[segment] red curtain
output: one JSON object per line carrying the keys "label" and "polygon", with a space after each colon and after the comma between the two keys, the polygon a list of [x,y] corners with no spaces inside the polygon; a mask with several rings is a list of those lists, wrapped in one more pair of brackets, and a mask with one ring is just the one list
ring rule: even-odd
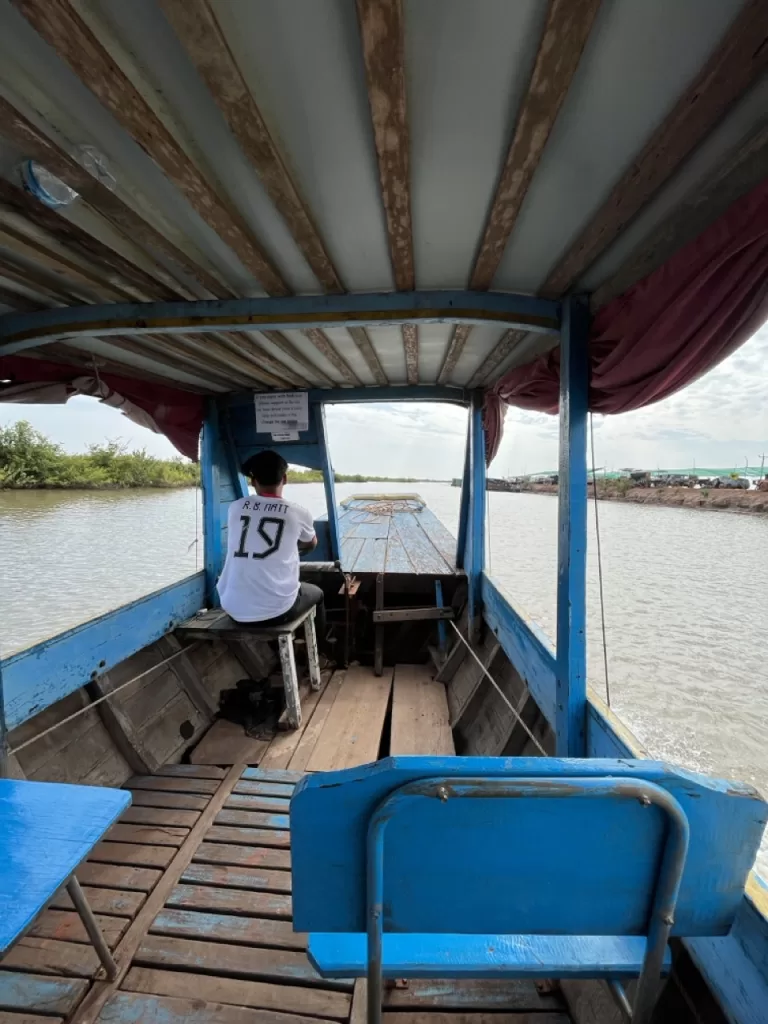
{"label": "red curtain", "polygon": [[[163,385],[110,374],[91,375],[88,370],[21,356],[0,356],[0,379],[10,380],[9,384],[0,387],[0,401],[33,403],[38,402],[63,402],[77,394],[89,394],[121,410],[130,418],[156,432],[166,435],[180,453],[194,461],[198,460],[199,440],[204,414],[204,400],[202,396]],[[51,389],[52,384],[64,385],[59,393]]]}
{"label": "red curtain", "polygon": [[[733,352],[768,319],[768,179],[730,207],[723,216],[634,287],[599,311],[592,323],[590,339],[591,368],[589,409],[603,413],[621,413],[646,406],[669,396],[693,382]],[[485,404],[486,452],[489,463],[496,453],[502,436],[506,404],[556,414],[559,402],[559,348],[528,365],[510,371],[487,392]]]}

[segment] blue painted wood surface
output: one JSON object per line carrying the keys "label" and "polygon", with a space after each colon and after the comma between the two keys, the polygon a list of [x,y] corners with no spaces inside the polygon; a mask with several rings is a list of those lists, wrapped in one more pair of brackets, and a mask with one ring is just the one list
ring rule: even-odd
{"label": "blue painted wood surface", "polygon": [[[548,639],[538,627],[513,607],[510,597],[498,582],[484,573],[482,580],[482,597],[484,608],[484,619],[499,641],[505,653],[530,690],[539,708],[552,727],[555,721],[555,695],[556,673],[555,656]],[[618,756],[610,753],[594,753],[589,756]]]}
{"label": "blue painted wood surface", "polygon": [[321,464],[326,501],[331,553],[332,561],[341,558],[341,544],[338,519],[338,511],[335,492],[334,476],[328,444],[324,406],[321,402],[315,406],[315,415]]}
{"label": "blue painted wood surface", "polygon": [[343,503],[339,519],[339,527],[342,540],[342,567],[345,572],[370,573],[394,572],[421,575],[454,575],[457,571],[452,559],[453,543],[450,533],[418,497],[407,501],[410,511],[398,507],[407,504],[404,496],[394,495],[385,499],[361,496],[348,499]]}
{"label": "blue painted wood surface", "polygon": [[6,315],[0,321],[0,352],[7,355],[68,337],[93,333],[93,324],[99,324],[99,334],[184,332],[193,325],[196,332],[217,331],[241,328],[245,325],[262,330],[313,327],[391,325],[405,322],[436,323],[482,323],[488,321],[502,326],[540,333],[559,333],[560,307],[556,301],[529,296],[504,293],[446,290],[387,293],[298,296],[286,298],[259,298],[108,304],[42,310],[38,312]]}
{"label": "blue painted wood surface", "polygon": [[586,706],[587,698],[586,645],[587,459],[587,427],[589,380],[588,333],[589,327],[588,298],[571,296],[564,301],[560,353],[560,407],[557,614],[556,663],[557,671],[555,729],[557,755],[563,757],[581,757],[586,753]]}
{"label": "blue painted wood surface", "polygon": [[6,715],[9,729],[16,726],[84,685],[93,675],[107,671],[195,614],[203,606],[205,599],[205,574],[200,572],[12,656],[2,663]]}
{"label": "blue painted wood surface", "polygon": [[[394,978],[498,978],[628,978],[637,977],[641,969],[647,942],[643,936],[570,936],[491,934],[487,935],[441,934],[437,939],[431,935],[386,933],[383,939],[384,976]],[[324,977],[361,977],[367,974],[367,935],[358,933],[312,933],[308,948],[310,960]],[[668,950],[665,960],[665,974],[671,967],[671,957]]]}
{"label": "blue painted wood surface", "polygon": [[[529,800],[467,800],[460,828],[441,801],[420,801],[418,811],[389,823],[385,846],[385,909],[387,930],[458,932],[601,934],[643,933],[647,922],[649,889],[665,827],[659,810],[634,802],[538,798]],[[308,777],[299,784],[291,802],[294,926],[301,931],[364,932],[365,836],[370,815],[383,797],[408,781],[433,776],[507,775],[537,779],[578,778],[641,778],[659,785],[678,800],[689,819],[691,842],[672,933],[680,936],[725,934],[739,905],[747,875],[759,845],[768,809],[751,787],[702,777],[652,761],[598,761],[533,758],[392,758],[358,768]]]}
{"label": "blue painted wood surface", "polygon": [[39,1013],[40,1008],[44,1007],[46,1014],[56,1014],[64,1016],[80,1001],[89,984],[85,979],[63,978],[3,970],[0,973],[0,1011]]}
{"label": "blue painted wood surface", "polygon": [[459,519],[456,549],[456,566],[464,570],[467,545],[470,503],[471,481],[471,414],[467,422],[467,431],[460,500]]}
{"label": "blue painted wood surface", "polygon": [[209,399],[206,405],[206,414],[203,428],[201,450],[201,475],[203,499],[204,560],[206,580],[206,594],[207,604],[211,607],[218,607],[217,581],[223,567],[224,548],[221,528],[226,521],[226,515],[222,515],[220,487],[221,451],[218,410],[215,399]]}
{"label": "blue painted wood surface", "polygon": [[473,396],[470,414],[470,495],[467,537],[467,553],[464,560],[464,567],[468,577],[468,607],[470,635],[473,635],[481,609],[481,597],[482,575],[485,564],[486,474],[485,451],[485,435],[483,423],[483,410],[482,393],[476,392]]}
{"label": "blue painted wood surface", "polygon": [[19,936],[23,934],[60,888],[69,878],[131,801],[129,791],[83,786],[0,779],[0,953],[5,952]]}

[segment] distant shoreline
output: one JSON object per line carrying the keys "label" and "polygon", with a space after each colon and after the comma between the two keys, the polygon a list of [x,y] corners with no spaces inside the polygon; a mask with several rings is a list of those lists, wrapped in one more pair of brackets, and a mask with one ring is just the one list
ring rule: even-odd
{"label": "distant shoreline", "polygon": [[[696,489],[681,487],[630,488],[626,490],[610,487],[598,486],[598,500],[638,504],[650,506],[738,512],[756,515],[768,515],[768,491],[750,491],[727,488],[704,488]],[[558,495],[557,484],[534,484],[509,493],[526,493]],[[593,488],[591,481],[588,486],[589,498],[593,499]]]}

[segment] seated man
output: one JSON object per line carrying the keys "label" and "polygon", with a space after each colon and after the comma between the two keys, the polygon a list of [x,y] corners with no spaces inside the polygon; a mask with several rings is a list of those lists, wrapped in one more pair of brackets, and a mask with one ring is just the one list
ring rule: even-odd
{"label": "seated man", "polygon": [[313,550],[317,544],[312,516],[306,509],[282,497],[287,473],[287,463],[276,451],[264,450],[248,459],[241,469],[258,494],[231,502],[228,513],[228,536],[226,562],[217,586],[222,608],[239,624],[279,625],[292,620],[312,606],[317,605],[316,632],[322,650],[325,644],[324,592],[317,586],[299,581],[299,553]]}

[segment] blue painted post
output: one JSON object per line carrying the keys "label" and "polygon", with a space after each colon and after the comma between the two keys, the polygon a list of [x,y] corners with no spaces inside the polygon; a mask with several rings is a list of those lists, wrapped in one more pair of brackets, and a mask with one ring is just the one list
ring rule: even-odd
{"label": "blue painted post", "polygon": [[219,412],[215,400],[210,399],[207,404],[202,437],[201,468],[203,499],[204,558],[206,578],[206,602],[209,607],[218,607],[219,602],[216,587],[217,580],[222,567],[223,558],[219,468],[220,442]]}
{"label": "blue painted post", "polygon": [[327,507],[331,554],[331,559],[336,560],[341,558],[341,548],[338,513],[335,492],[334,476],[327,441],[327,434],[325,418],[324,404],[321,402],[316,405],[316,419],[319,450]]}
{"label": "blue painted post", "polygon": [[465,557],[466,553],[470,502],[471,476],[471,412],[467,426],[467,435],[460,501],[460,509],[457,542],[456,564],[459,569],[465,568]]}
{"label": "blue painted post", "polygon": [[559,757],[586,757],[586,718],[587,696],[586,653],[586,558],[587,536],[587,424],[589,381],[588,345],[589,309],[587,301],[581,297],[569,297],[563,304],[560,358],[559,512],[556,669],[556,707],[555,711],[556,753]]}
{"label": "blue painted post", "polygon": [[470,414],[470,504],[469,510],[467,556],[465,566],[469,579],[469,629],[472,636],[478,623],[482,604],[481,591],[485,557],[486,466],[485,461],[485,438],[483,422],[483,400],[482,391],[473,392]]}
{"label": "blue painted post", "polygon": [[228,416],[225,412],[223,438],[228,468],[236,499],[246,498],[250,494],[248,481],[241,471],[231,426]]}

